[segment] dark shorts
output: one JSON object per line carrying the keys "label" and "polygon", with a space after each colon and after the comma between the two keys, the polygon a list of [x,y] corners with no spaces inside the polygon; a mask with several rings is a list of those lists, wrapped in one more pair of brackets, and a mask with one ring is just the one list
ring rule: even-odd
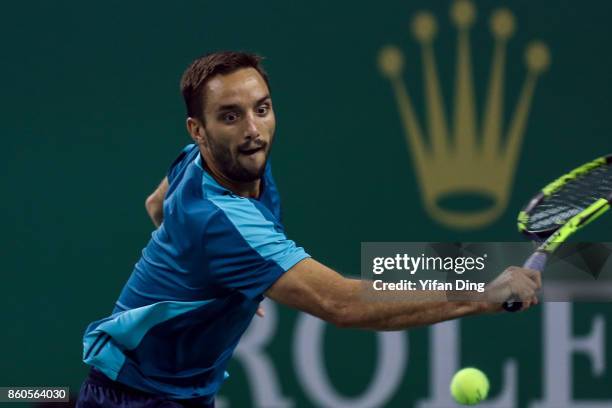
{"label": "dark shorts", "polygon": [[112,380],[96,369],[92,369],[84,382],[80,390],[76,405],[77,408],[96,408],[100,407],[111,408],[146,408],[150,407],[165,408],[190,408],[194,407],[205,408],[214,408],[214,402],[205,402],[201,400],[194,399],[188,400],[172,400],[165,397],[144,392],[130,387]]}

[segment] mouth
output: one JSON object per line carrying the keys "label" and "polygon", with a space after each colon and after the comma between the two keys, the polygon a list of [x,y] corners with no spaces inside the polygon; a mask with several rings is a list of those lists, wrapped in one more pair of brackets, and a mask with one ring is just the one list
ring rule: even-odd
{"label": "mouth", "polygon": [[255,146],[257,147],[243,148],[239,149],[239,153],[246,156],[251,156],[255,154],[260,151],[263,151],[265,148],[265,146]]}

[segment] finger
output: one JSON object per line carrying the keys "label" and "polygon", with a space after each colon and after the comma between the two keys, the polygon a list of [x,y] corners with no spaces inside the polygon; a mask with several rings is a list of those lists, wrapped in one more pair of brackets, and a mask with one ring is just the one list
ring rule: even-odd
{"label": "finger", "polygon": [[534,305],[534,298],[533,296],[523,301],[523,308],[520,310],[526,310],[530,308]]}
{"label": "finger", "polygon": [[527,282],[530,288],[535,291],[538,289],[538,285],[537,282],[531,279],[527,279]]}
{"label": "finger", "polygon": [[520,284],[531,289],[531,290],[536,291],[538,288],[537,284],[534,280],[524,277],[523,277],[520,282]]}
{"label": "finger", "polygon": [[541,272],[539,272],[535,274],[536,281],[538,289],[540,289],[542,285],[542,276]]}
{"label": "finger", "polygon": [[534,306],[538,303],[537,296],[536,298],[535,296],[528,300],[529,301],[524,302],[524,306],[526,306],[521,310],[526,310]]}
{"label": "finger", "polygon": [[531,297],[531,298],[524,302],[526,306],[525,310],[526,309],[536,305],[539,304],[539,300],[537,296],[535,295]]}
{"label": "finger", "polygon": [[527,285],[535,290],[539,287],[537,281],[538,279],[538,272],[534,270],[523,268],[513,267],[512,279],[516,284],[518,286]]}
{"label": "finger", "polygon": [[535,295],[535,288],[531,286],[533,282],[520,286],[518,289],[517,294],[522,301],[525,302],[529,302]]}
{"label": "finger", "polygon": [[257,316],[262,317],[262,319],[265,315],[265,311],[264,308],[260,306],[260,308],[259,306],[256,312]]}
{"label": "finger", "polygon": [[523,269],[528,277],[532,280],[538,284],[538,286],[541,286],[542,279],[541,278],[541,272],[537,270],[530,269],[524,268],[526,269]]}

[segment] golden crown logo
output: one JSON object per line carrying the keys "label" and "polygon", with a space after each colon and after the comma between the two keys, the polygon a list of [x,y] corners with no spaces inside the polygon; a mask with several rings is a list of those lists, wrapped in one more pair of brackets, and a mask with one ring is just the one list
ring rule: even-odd
{"label": "golden crown logo", "polygon": [[[413,109],[413,104],[402,78],[405,58],[396,46],[383,46],[378,57],[378,64],[383,75],[389,79],[393,89],[419,183],[425,208],[434,219],[449,227],[464,229],[478,228],[487,225],[499,217],[506,207],[534,91],[538,76],[549,67],[550,58],[547,46],[540,41],[533,41],[526,47],[525,58],[527,73],[509,125],[504,129],[503,112],[506,46],[515,29],[514,15],[505,8],[494,11],[489,22],[494,41],[494,46],[487,92],[479,135],[473,79],[471,70],[470,29],[476,20],[476,9],[471,1],[458,0],[451,6],[451,18],[458,30],[452,130],[449,130],[436,63],[433,44],[438,26],[433,15],[426,11],[417,13],[412,20],[411,31],[421,48],[427,131],[429,135],[429,144],[424,143],[422,128]],[[468,193],[492,198],[492,205],[479,211],[462,211],[445,208],[439,203],[441,199]]]}

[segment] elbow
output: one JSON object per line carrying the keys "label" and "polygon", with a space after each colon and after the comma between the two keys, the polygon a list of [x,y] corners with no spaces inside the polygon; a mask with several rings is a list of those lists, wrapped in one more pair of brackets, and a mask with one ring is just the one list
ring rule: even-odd
{"label": "elbow", "polygon": [[158,201],[154,194],[151,194],[145,201],[145,208],[147,212],[150,216],[152,216],[156,213],[160,203],[158,203]]}
{"label": "elbow", "polygon": [[148,197],[145,201],[145,208],[149,216],[157,228],[161,223],[163,216],[163,203],[159,201],[154,195]]}

